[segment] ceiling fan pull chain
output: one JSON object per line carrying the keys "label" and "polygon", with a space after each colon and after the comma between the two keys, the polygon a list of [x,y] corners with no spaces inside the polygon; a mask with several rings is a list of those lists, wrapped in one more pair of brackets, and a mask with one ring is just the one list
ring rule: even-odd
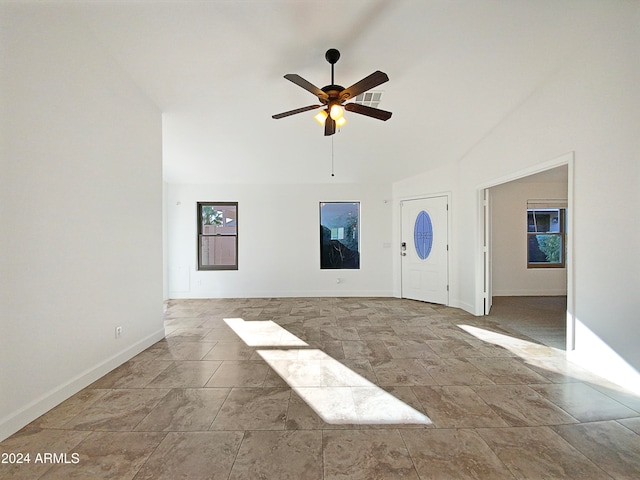
{"label": "ceiling fan pull chain", "polygon": [[331,136],[331,144],[332,142],[331,149],[331,176],[334,177],[334,136]]}

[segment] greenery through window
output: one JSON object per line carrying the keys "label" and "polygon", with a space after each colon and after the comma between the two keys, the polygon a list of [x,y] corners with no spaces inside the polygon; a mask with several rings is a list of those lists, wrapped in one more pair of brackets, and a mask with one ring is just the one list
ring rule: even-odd
{"label": "greenery through window", "polygon": [[564,208],[536,208],[538,209],[527,209],[527,264],[528,268],[565,268],[565,262],[566,250],[565,243],[566,232],[565,225],[565,218],[566,214]]}
{"label": "greenery through window", "polygon": [[198,202],[197,207],[198,231],[198,270],[238,270],[238,231],[237,220],[238,206],[237,202]]}

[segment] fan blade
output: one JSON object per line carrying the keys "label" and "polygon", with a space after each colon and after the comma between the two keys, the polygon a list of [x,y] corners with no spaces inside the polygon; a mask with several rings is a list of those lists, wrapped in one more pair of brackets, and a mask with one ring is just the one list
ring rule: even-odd
{"label": "fan blade", "polygon": [[323,91],[305,79],[300,76],[296,74],[288,74],[283,77],[310,92],[317,96],[321,100],[328,100],[328,95]]}
{"label": "fan blade", "polygon": [[273,119],[279,119],[296,114],[315,109],[322,107],[324,105],[312,105],[310,106],[304,107],[289,111],[277,114],[272,116]]}
{"label": "fan blade", "polygon": [[387,111],[355,103],[348,103],[344,105],[345,110],[374,118],[385,121],[389,119],[392,116],[392,112]]}
{"label": "fan blade", "polygon": [[335,134],[336,128],[336,122],[329,116],[328,116],[325,121],[325,130],[324,134],[325,136],[329,136]]}
{"label": "fan blade", "polygon": [[340,98],[342,101],[354,98],[358,95],[388,81],[389,79],[387,75],[380,71],[376,71],[353,85],[345,89],[340,92]]}

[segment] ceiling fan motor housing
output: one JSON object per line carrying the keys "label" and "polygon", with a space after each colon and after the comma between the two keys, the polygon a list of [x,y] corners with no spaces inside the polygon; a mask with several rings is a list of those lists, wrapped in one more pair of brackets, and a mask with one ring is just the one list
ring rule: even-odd
{"label": "ceiling fan motor housing", "polygon": [[329,98],[323,98],[319,97],[320,101],[330,107],[333,104],[340,104],[344,101],[339,98],[341,93],[344,89],[344,87],[337,85],[328,85],[320,89],[327,94]]}

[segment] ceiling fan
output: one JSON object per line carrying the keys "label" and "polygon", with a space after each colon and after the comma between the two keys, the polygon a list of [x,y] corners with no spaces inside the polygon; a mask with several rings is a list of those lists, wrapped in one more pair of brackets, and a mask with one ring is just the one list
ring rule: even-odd
{"label": "ceiling fan", "polygon": [[336,127],[345,123],[343,114],[345,110],[385,121],[392,116],[391,112],[356,103],[344,103],[349,100],[354,99],[359,95],[389,80],[388,75],[378,70],[347,88],[334,84],[334,66],[340,57],[340,52],[336,49],[329,49],[324,56],[331,65],[331,84],[321,88],[317,87],[297,74],[288,74],[283,77],[317,96],[320,103],[273,115],[272,118],[278,119],[319,108],[325,107],[315,118],[325,126],[323,135],[328,136],[335,134]]}

